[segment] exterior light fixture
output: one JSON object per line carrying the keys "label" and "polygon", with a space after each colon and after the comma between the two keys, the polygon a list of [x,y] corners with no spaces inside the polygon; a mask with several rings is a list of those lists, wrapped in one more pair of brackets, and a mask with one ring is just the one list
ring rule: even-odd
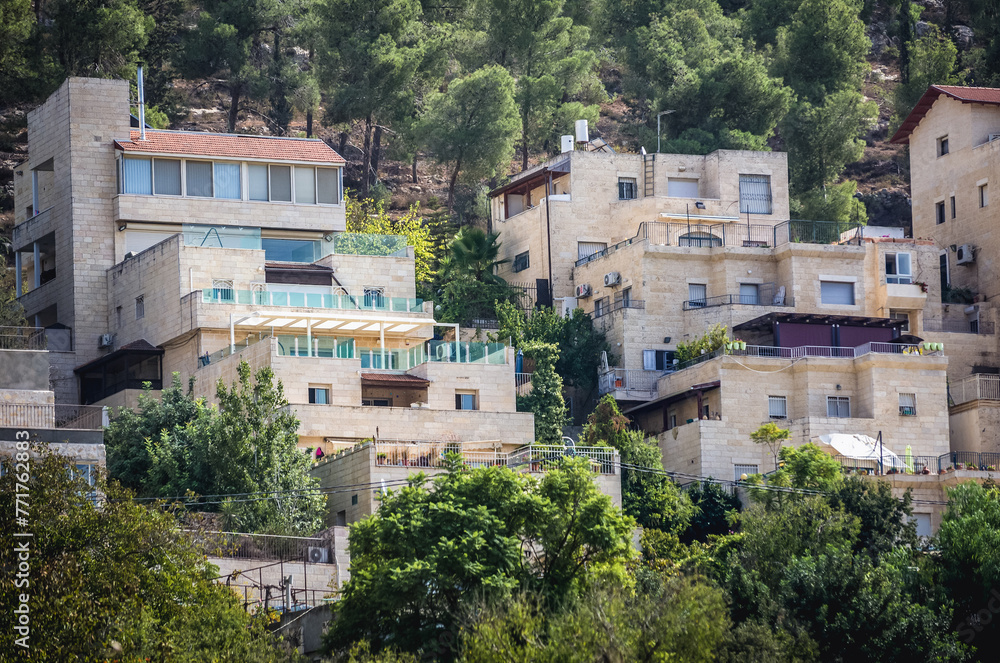
{"label": "exterior light fixture", "polygon": [[121,232],[125,231],[127,226],[126,224],[122,224],[118,226],[118,231]]}
{"label": "exterior light fixture", "polygon": [[705,204],[701,201],[696,201],[695,204],[696,208],[704,210],[706,208]]}

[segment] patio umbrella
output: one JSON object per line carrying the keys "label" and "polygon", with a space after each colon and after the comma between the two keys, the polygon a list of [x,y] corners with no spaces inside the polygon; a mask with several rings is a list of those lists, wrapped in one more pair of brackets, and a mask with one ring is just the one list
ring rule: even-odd
{"label": "patio umbrella", "polygon": [[905,465],[907,473],[913,473],[914,469],[913,458],[911,445],[907,445],[905,451]]}
{"label": "patio umbrella", "polygon": [[[902,463],[896,454],[883,445],[880,446],[876,440],[864,434],[829,434],[818,436],[821,443],[834,449],[835,454],[850,459],[870,463],[871,468],[875,469],[879,467],[901,467]],[[860,469],[867,466],[863,464],[859,464]]]}

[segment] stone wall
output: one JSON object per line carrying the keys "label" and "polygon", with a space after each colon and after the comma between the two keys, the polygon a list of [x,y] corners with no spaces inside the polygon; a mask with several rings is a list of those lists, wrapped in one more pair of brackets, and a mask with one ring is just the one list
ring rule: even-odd
{"label": "stone wall", "polygon": [[41,390],[46,391],[50,389],[49,378],[49,361],[48,352],[43,350],[16,350],[2,349],[0,353],[0,399],[6,390]]}

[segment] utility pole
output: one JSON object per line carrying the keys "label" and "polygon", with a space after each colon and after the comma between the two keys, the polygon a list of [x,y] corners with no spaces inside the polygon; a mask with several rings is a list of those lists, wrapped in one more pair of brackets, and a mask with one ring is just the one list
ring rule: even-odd
{"label": "utility pole", "polygon": [[661,117],[664,115],[671,114],[675,112],[675,110],[667,110],[657,113],[657,153],[660,153],[661,149]]}

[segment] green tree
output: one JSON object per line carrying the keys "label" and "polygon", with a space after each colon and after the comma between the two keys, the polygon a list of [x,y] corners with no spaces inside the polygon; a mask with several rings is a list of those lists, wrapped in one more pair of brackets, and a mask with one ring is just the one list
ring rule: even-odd
{"label": "green tree", "polygon": [[390,118],[396,107],[407,100],[407,91],[425,57],[421,5],[417,0],[318,0],[314,10],[318,19],[320,40],[316,47],[320,83],[329,96],[324,122],[330,125],[364,119],[364,158],[362,170],[362,192],[367,193],[372,182],[372,175],[377,173],[377,156],[380,146],[383,122]]}
{"label": "green tree", "polygon": [[779,31],[777,68],[784,78],[786,84],[792,87],[801,101],[818,104],[828,95],[841,90],[858,91],[868,66],[865,59],[872,45],[865,32],[865,26],[859,17],[861,6],[860,0],[803,0],[787,28]]}
{"label": "green tree", "polygon": [[51,47],[56,59],[66,76],[90,75],[94,76],[132,78],[140,53],[145,46],[154,26],[153,19],[145,15],[134,0],[114,0],[102,2],[95,0],[54,0],[46,7],[51,20]]}
{"label": "green tree", "polygon": [[[842,479],[842,469],[840,463],[813,443],[809,442],[799,447],[780,447],[778,454],[782,465],[781,471],[788,473],[791,486],[798,489],[828,491],[838,487]],[[765,435],[769,440],[753,440],[759,443],[766,443],[776,437],[776,431],[768,431]],[[787,439],[787,435],[776,440],[780,444],[781,439]]]}
{"label": "green tree", "polygon": [[35,27],[31,9],[32,5],[31,0],[0,0],[0,100],[14,99],[21,82],[31,75],[28,65],[27,51],[28,47],[28,39]]}
{"label": "green tree", "polygon": [[[18,476],[23,470],[4,472],[0,478],[0,541],[0,565],[13,570],[19,565],[17,546],[28,540],[30,562],[29,585],[15,586],[15,573],[5,573],[0,580],[0,605],[6,615],[14,615],[22,593],[30,594],[30,659],[40,661],[155,661],[189,663],[206,660],[257,663],[294,660],[280,653],[275,639],[266,632],[267,615],[249,615],[229,588],[210,580],[219,573],[185,534],[169,509],[136,505],[131,492],[99,475],[93,488],[74,472],[76,460],[51,453],[47,447],[34,447],[26,480]],[[29,526],[14,524],[16,494],[24,494],[14,483],[26,485],[30,501]],[[13,656],[18,649],[14,628],[5,628],[0,636],[0,649]],[[15,538],[15,531],[34,534],[30,539]],[[2,462],[13,470],[12,456]]]}
{"label": "green tree", "polygon": [[198,18],[195,27],[185,35],[181,51],[177,54],[176,65],[182,74],[189,77],[218,79],[230,95],[230,104],[227,120],[227,131],[235,132],[240,111],[247,98],[258,98],[266,96],[268,81],[265,75],[269,61],[268,50],[271,45],[267,38],[273,28],[285,15],[285,6],[274,0],[208,0]]}
{"label": "green tree", "polygon": [[412,205],[405,214],[394,220],[385,210],[384,203],[370,199],[359,199],[345,196],[347,232],[377,235],[400,235],[405,237],[408,246],[414,247],[414,270],[418,288],[428,288],[434,276],[433,268],[436,257],[430,228],[420,215],[419,203]]}
{"label": "green tree", "polygon": [[534,359],[535,369],[531,376],[531,391],[526,395],[518,397],[518,410],[534,412],[535,440],[541,444],[562,445],[562,429],[567,420],[567,413],[562,391],[562,377],[554,370],[560,349],[552,343],[530,342],[521,347],[526,357]]}
{"label": "green tree", "polygon": [[686,544],[695,541],[706,542],[711,536],[724,536],[735,527],[736,516],[741,506],[740,499],[733,493],[729,492],[716,482],[705,481],[696,484],[685,492],[691,503],[692,509],[688,527],[681,533],[680,540]]}
{"label": "green tree", "polygon": [[411,486],[385,494],[378,512],[353,526],[350,533],[352,571],[325,642],[329,651],[343,651],[359,640],[367,640],[377,651],[387,646],[448,658],[453,655],[455,625],[464,599],[476,596],[501,598],[520,586],[555,599],[579,590],[587,577],[599,569],[618,568],[630,557],[631,519],[624,517],[596,487],[586,459],[566,459],[538,481],[503,467],[464,469],[458,457],[449,456],[449,472],[433,479],[433,490],[424,487],[422,474],[411,479]]}
{"label": "green tree", "polygon": [[948,490],[949,503],[935,541],[941,563],[941,581],[956,605],[957,632],[962,641],[975,646],[980,662],[990,660],[1000,645],[1000,620],[996,617],[1000,609],[1000,557],[996,554],[1000,547],[1000,489],[991,481],[983,485],[970,481]]}
{"label": "green tree", "polygon": [[448,254],[439,261],[436,289],[441,320],[466,324],[475,318],[492,317],[498,302],[513,301],[519,298],[519,294],[495,273],[497,267],[508,261],[499,258],[500,243],[498,233],[486,233],[481,228],[467,226],[462,228],[448,245]]}
{"label": "green tree", "polygon": [[586,48],[590,34],[589,29],[581,25],[574,25],[572,18],[563,14],[564,0],[480,0],[476,4],[476,19],[484,28],[483,48],[486,54],[485,60],[507,68],[517,82],[515,95],[521,123],[520,149],[522,169],[527,169],[529,152],[553,137],[557,132],[566,132],[569,128],[563,106],[569,106],[571,119],[584,118],[596,123],[598,112],[597,106],[587,106],[570,98],[579,93],[588,79],[596,60],[594,52]]}
{"label": "green tree", "polygon": [[822,104],[815,106],[808,102],[799,102],[782,122],[782,132],[789,150],[789,171],[794,193],[800,194],[819,189],[823,189],[839,177],[846,164],[857,160],[862,156],[866,142],[861,137],[877,116],[876,102],[864,102],[859,91],[845,89],[833,93],[823,99]]}
{"label": "green tree", "polygon": [[575,309],[569,317],[563,316],[551,308],[535,309],[529,313],[524,311],[509,301],[500,301],[495,308],[500,330],[492,336],[497,342],[509,339],[514,347],[519,348],[528,342],[535,341],[556,344],[560,350],[555,370],[562,378],[565,384],[588,392],[596,386],[602,351],[610,353],[611,349],[603,333],[595,328],[591,319],[580,309]]}
{"label": "green tree", "polygon": [[[158,399],[151,394],[151,385],[146,384],[138,398],[137,409],[121,408],[114,413],[109,426],[105,429],[106,460],[109,477],[119,482],[124,486],[144,496],[153,494],[153,487],[147,484],[151,463],[147,441],[161,438],[164,433],[169,437],[176,436],[197,419],[204,416],[205,404],[192,396],[193,382],[183,389],[179,373],[173,373],[170,386],[164,387]],[[177,495],[182,493],[174,492],[165,495]]]}
{"label": "green tree", "polygon": [[687,528],[694,511],[688,498],[663,472],[662,457],[659,447],[641,432],[629,429],[629,419],[622,413],[611,394],[603,396],[589,417],[580,438],[580,444],[586,446],[610,446],[619,450],[621,462],[622,506],[624,513],[634,518],[641,527],[659,529],[676,535]]}
{"label": "green tree", "polygon": [[[842,230],[848,229],[848,224],[866,224],[868,219],[867,210],[864,203],[856,197],[858,183],[848,180],[837,184],[831,184],[798,194],[791,202],[790,209],[792,218],[836,222],[843,225]],[[839,237],[839,232],[835,232],[833,237]]]}
{"label": "green tree", "polygon": [[775,462],[775,470],[778,470],[778,463],[779,455],[783,442],[790,438],[790,431],[786,429],[782,429],[773,422],[769,422],[761,425],[758,429],[751,433],[751,440],[756,444],[762,444],[767,446],[773,457]]}
{"label": "green tree", "polygon": [[930,85],[953,85],[962,83],[962,77],[956,74],[958,52],[954,43],[942,34],[936,26],[929,24],[927,33],[908,44],[910,59],[908,77],[897,86],[893,92],[893,117],[890,124],[892,129],[898,128]]}
{"label": "green tree", "polygon": [[836,484],[828,494],[827,499],[831,506],[857,517],[861,526],[854,548],[855,554],[868,554],[874,559],[901,548],[911,550],[917,549],[916,524],[912,517],[912,494],[908,488],[901,499],[893,495],[890,483],[886,481],[873,481],[857,476],[850,476]]}
{"label": "green tree", "polygon": [[518,111],[514,99],[514,79],[501,67],[495,65],[482,68],[465,77],[451,81],[446,92],[433,95],[427,100],[427,110],[417,131],[423,138],[423,142],[439,163],[451,164],[452,172],[449,182],[447,208],[450,215],[453,209],[455,187],[460,175],[476,181],[493,176],[509,167],[514,152],[513,141],[518,128]]}

